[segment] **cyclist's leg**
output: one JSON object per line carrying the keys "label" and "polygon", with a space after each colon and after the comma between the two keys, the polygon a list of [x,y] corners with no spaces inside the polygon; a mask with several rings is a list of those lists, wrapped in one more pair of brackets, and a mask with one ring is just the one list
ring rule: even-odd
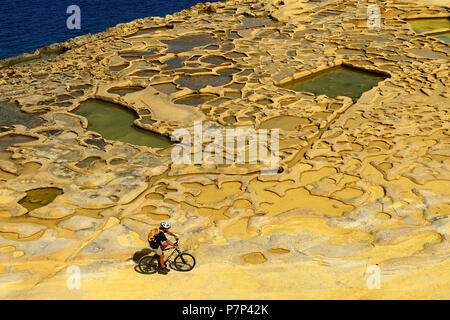
{"label": "cyclist's leg", "polygon": [[159,248],[160,251],[161,249],[160,260],[160,264],[162,268],[166,268],[164,260],[164,253],[163,251],[168,245],[169,244],[165,241],[166,242],[162,242]]}
{"label": "cyclist's leg", "polygon": [[152,252],[156,254],[159,258],[159,263],[161,268],[164,268],[164,255],[160,245],[157,249],[152,248],[149,241],[149,247],[151,251]]}
{"label": "cyclist's leg", "polygon": [[164,254],[160,245],[157,249],[154,249],[156,254],[159,256],[159,263],[161,268],[165,268],[164,259]]}

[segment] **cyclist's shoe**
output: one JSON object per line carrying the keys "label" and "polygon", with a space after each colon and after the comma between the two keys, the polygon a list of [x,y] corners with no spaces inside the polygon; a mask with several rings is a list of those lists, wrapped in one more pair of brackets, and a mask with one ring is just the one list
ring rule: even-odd
{"label": "cyclist's shoe", "polygon": [[158,271],[159,274],[166,274],[164,275],[168,274],[169,270],[168,272],[168,269],[164,268],[159,268]]}
{"label": "cyclist's shoe", "polygon": [[162,270],[166,272],[167,273],[171,271],[171,270],[166,267],[165,267],[160,270]]}

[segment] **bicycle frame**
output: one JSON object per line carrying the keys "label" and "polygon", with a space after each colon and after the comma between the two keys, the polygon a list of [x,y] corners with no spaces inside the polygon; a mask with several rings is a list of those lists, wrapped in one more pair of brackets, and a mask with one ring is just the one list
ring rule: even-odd
{"label": "bicycle frame", "polygon": [[[178,249],[174,247],[170,247],[172,248],[163,249],[163,251],[167,251],[173,248],[174,249],[167,258],[166,258],[164,262],[166,263],[174,254],[176,251],[179,254],[183,253]],[[177,245],[178,243],[178,241],[177,241],[173,244]]]}
{"label": "bicycle frame", "polygon": [[[169,248],[166,247],[163,251],[173,250],[164,260],[164,264],[170,263],[168,264],[175,266],[175,269],[179,271],[184,271],[184,272],[192,270],[195,265],[195,259],[190,253],[183,252],[176,247],[170,246]],[[153,256],[149,255],[146,255],[140,259],[138,265],[140,270],[145,273],[151,274],[157,272],[160,268],[160,262],[161,256],[155,253]],[[176,241],[173,245],[177,246],[179,241]],[[189,261],[193,263],[185,262],[185,257]],[[175,263],[180,257],[180,261],[175,264]],[[188,268],[183,268],[188,265]],[[175,258],[173,257],[175,253]]]}

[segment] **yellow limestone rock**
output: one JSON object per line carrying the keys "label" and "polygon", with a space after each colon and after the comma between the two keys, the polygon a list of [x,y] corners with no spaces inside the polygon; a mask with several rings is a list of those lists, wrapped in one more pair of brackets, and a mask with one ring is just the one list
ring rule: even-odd
{"label": "yellow limestone rock", "polygon": [[[5,127],[0,134],[0,294],[2,298],[55,298],[87,299],[110,298],[154,299],[160,297],[206,299],[448,299],[449,266],[448,227],[450,167],[448,105],[449,96],[448,44],[433,33],[416,36],[407,19],[448,17],[447,0],[410,1],[392,0],[375,2],[382,14],[381,27],[374,32],[367,24],[367,4],[354,0],[313,1],[301,0],[228,0],[222,3],[202,4],[174,15],[144,18],[60,44],[69,50],[55,59],[22,65],[10,65],[21,57],[0,61],[0,95],[17,102],[17,109],[41,117],[45,124],[31,129],[22,119]],[[251,126],[256,130],[279,129],[279,173],[263,176],[261,164],[173,164],[170,147],[162,149],[103,139],[101,132],[89,132],[87,118],[73,113],[87,99],[103,99],[135,112],[134,125],[169,137],[177,129],[193,130],[194,121],[203,121],[204,128],[224,130]],[[181,249],[189,249],[199,262],[192,272],[144,277],[134,270],[133,251],[146,246],[145,232],[167,219],[181,236]],[[357,99],[291,90],[289,83],[341,65],[386,76]],[[64,194],[51,203],[29,213],[18,202],[26,195],[20,191],[44,187],[64,189]],[[67,264],[79,265],[83,270],[82,290],[67,290]],[[366,286],[367,268],[377,263],[382,272],[381,289],[372,291]],[[264,147],[273,151],[275,145],[269,141]],[[223,155],[232,159],[234,151]]]}
{"label": "yellow limestone rock", "polygon": [[276,215],[293,210],[300,212],[304,211],[307,212],[314,212],[319,215],[336,216],[341,216],[346,212],[352,210],[353,206],[345,204],[337,200],[334,200],[326,197],[311,195],[309,191],[303,188],[287,190],[285,197],[281,197],[269,192],[264,192],[264,202],[261,206],[262,209],[266,211],[268,215]]}

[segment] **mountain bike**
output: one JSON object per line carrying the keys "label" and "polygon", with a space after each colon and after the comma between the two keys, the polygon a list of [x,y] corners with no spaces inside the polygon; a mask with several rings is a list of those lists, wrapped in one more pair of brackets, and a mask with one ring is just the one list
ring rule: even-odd
{"label": "mountain bike", "polygon": [[[170,247],[163,250],[164,251],[168,250],[173,249],[170,255],[166,258],[165,262],[166,266],[169,261],[169,266],[174,268],[175,270],[183,272],[191,271],[194,267],[196,263],[194,256],[186,252],[182,252],[178,249],[174,247]],[[146,255],[139,260],[138,265],[140,271],[145,274],[153,274],[157,272],[160,268],[159,261],[159,255],[155,254],[153,255]],[[175,245],[178,245],[178,239],[175,243]],[[175,258],[173,260],[171,259],[175,254]]]}

